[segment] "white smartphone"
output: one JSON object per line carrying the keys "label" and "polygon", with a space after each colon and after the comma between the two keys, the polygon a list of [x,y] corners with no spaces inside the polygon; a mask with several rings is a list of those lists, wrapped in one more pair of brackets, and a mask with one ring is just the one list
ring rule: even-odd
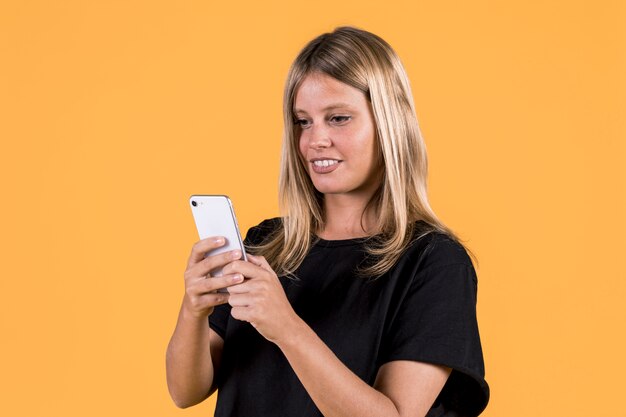
{"label": "white smartphone", "polygon": [[[200,239],[203,239],[214,236],[223,236],[226,240],[224,245],[207,253],[204,257],[234,250],[240,250],[242,254],[242,259],[247,260],[247,259],[231,200],[226,195],[192,195],[189,200],[190,205]],[[209,273],[213,277],[222,276],[221,268],[213,270]],[[219,292],[227,291],[224,289]]]}

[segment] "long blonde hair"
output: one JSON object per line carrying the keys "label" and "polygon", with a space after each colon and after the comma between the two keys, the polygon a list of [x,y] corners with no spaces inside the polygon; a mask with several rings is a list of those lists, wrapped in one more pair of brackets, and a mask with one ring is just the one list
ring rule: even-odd
{"label": "long blonde hair", "polygon": [[[253,252],[262,253],[278,274],[292,276],[311,248],[316,232],[324,229],[323,195],[316,190],[299,155],[298,144],[298,127],[295,123],[294,106],[295,95],[303,79],[313,73],[322,73],[362,91],[370,102],[374,115],[379,150],[384,162],[384,172],[381,184],[368,204],[377,214],[378,223],[376,229],[380,231],[367,246],[367,252],[374,261],[358,272],[376,278],[392,268],[411,241],[433,231],[439,231],[459,242],[458,237],[438,219],[429,204],[427,194],[427,154],[416,116],[409,80],[400,59],[388,43],[376,35],[358,28],[345,26],[336,28],[332,33],[325,33],[310,41],[297,56],[289,71],[285,85],[283,106],[284,128],[279,185],[279,204],[282,216],[282,225],[262,243],[252,248]],[[420,229],[419,237],[414,235],[417,220],[422,220],[429,226],[424,230]]]}

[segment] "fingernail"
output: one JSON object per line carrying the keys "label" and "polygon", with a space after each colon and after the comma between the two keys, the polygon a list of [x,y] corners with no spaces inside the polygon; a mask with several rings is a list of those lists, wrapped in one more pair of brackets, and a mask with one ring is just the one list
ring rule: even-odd
{"label": "fingernail", "polygon": [[240,251],[236,250],[234,252],[233,250],[231,257],[232,255],[232,259],[238,259],[242,256],[241,255]]}
{"label": "fingernail", "polygon": [[243,276],[239,274],[238,274],[234,276],[233,275],[232,281],[235,282],[239,282],[243,281]]}
{"label": "fingernail", "polygon": [[222,237],[218,237],[214,238],[214,243],[219,244],[225,243],[224,242],[224,238]]}

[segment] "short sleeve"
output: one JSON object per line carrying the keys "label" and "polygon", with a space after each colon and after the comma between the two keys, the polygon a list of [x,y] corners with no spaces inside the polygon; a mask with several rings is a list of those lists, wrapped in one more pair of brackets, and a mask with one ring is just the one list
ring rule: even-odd
{"label": "short sleeve", "polygon": [[[260,244],[266,235],[274,230],[280,223],[280,219],[278,218],[265,220],[258,225],[250,228],[247,233],[243,243],[246,248],[251,245],[256,245]],[[231,306],[228,304],[223,304],[215,307],[213,312],[209,317],[209,325],[220,337],[225,338],[228,323],[230,316]]]}
{"label": "short sleeve", "polygon": [[477,416],[485,408],[489,398],[489,388],[484,378],[484,363],[476,316],[477,278],[470,260],[466,262],[458,262],[448,263],[436,262],[416,273],[403,298],[387,335],[382,362],[397,360],[411,360],[447,366],[454,369],[436,401],[464,416]]}

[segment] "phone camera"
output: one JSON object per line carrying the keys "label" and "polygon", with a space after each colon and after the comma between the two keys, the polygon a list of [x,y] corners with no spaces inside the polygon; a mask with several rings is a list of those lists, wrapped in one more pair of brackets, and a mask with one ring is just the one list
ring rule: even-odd
{"label": "phone camera", "polygon": [[197,206],[197,202],[194,200],[193,199],[191,203],[192,205],[192,206],[196,207]]}

